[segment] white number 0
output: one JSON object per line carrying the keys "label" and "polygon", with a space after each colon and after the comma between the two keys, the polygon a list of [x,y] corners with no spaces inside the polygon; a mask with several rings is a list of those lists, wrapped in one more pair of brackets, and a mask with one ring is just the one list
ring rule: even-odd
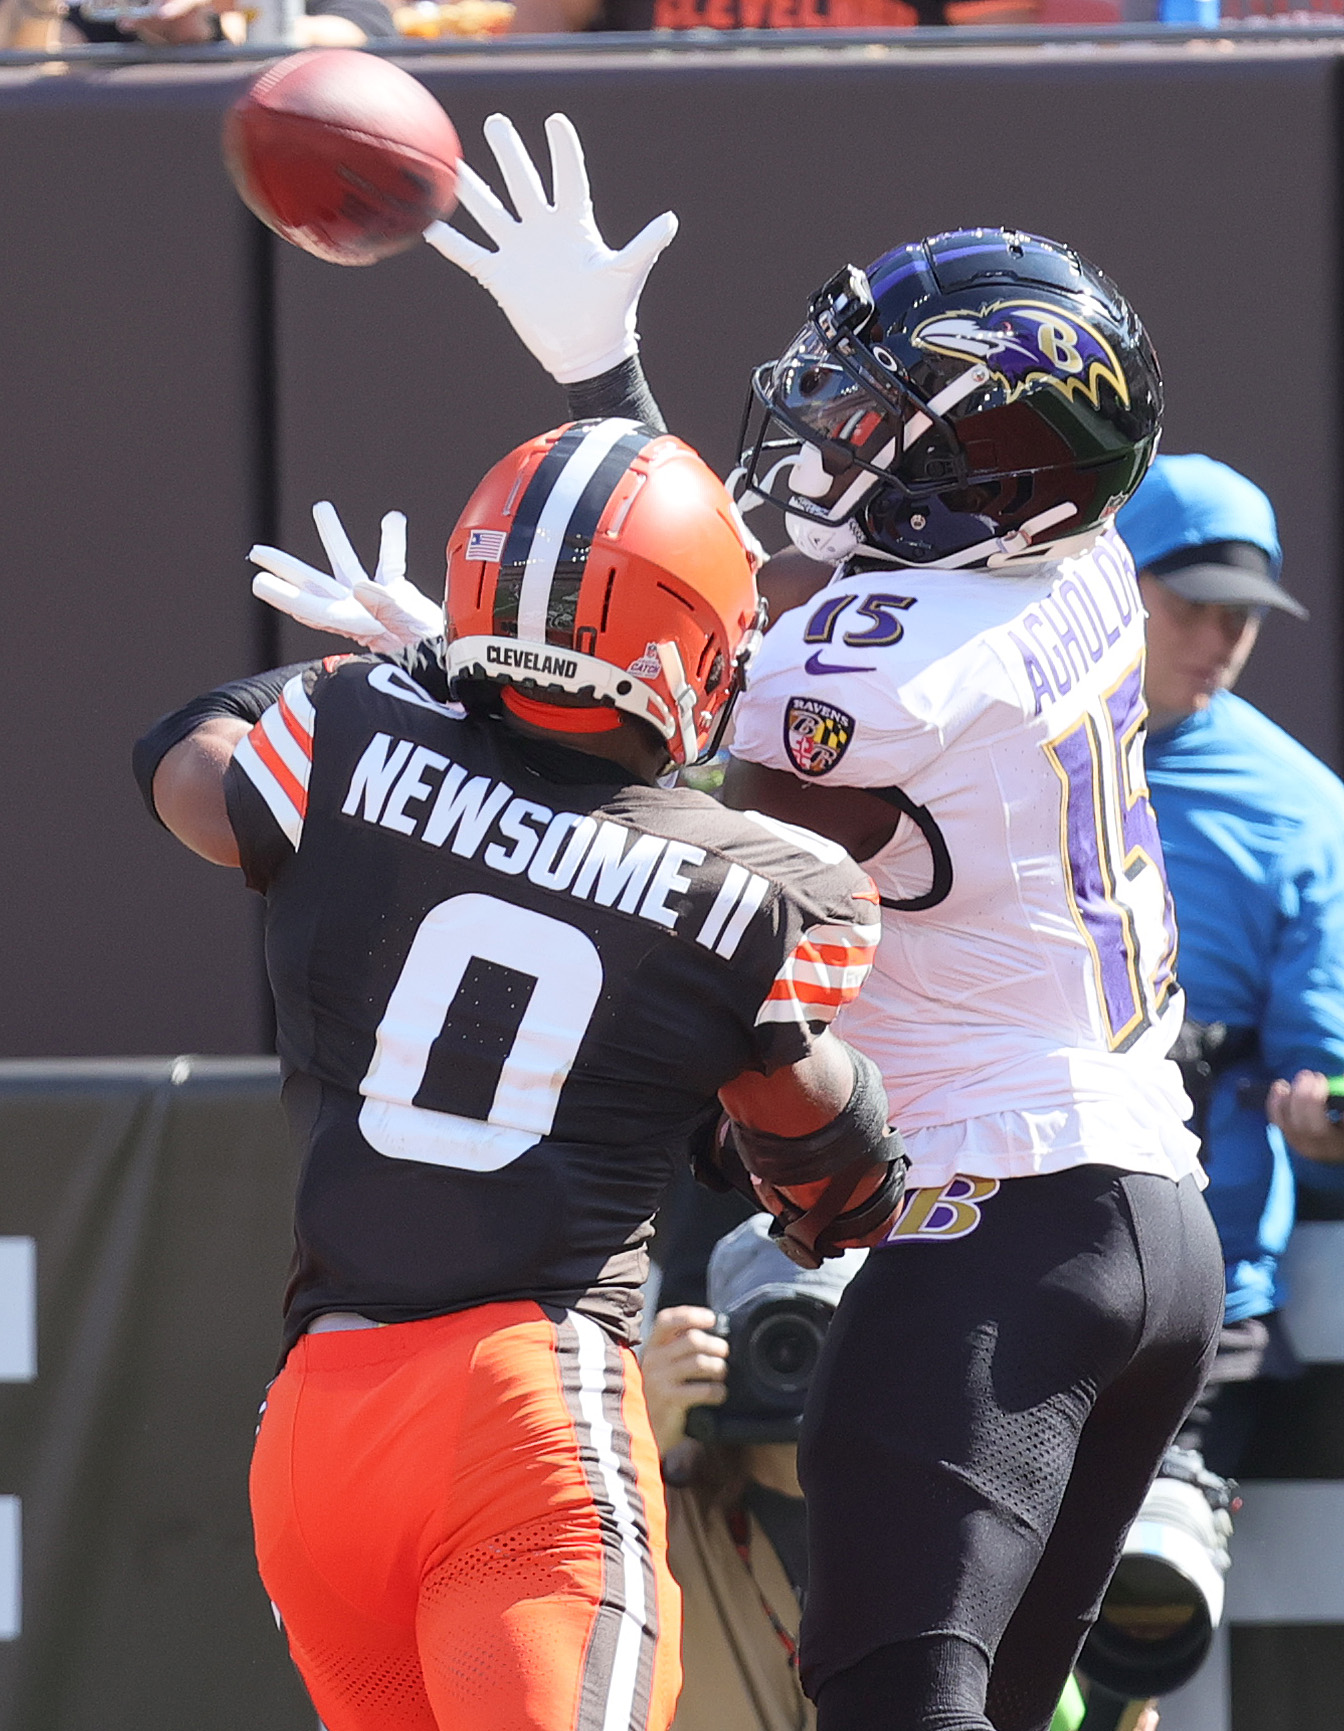
{"label": "white number 0", "polygon": [[[358,1122],[366,1142],[384,1156],[484,1172],[497,1170],[515,1160],[551,1130],[561,1090],[574,1061],[602,987],[603,969],[597,948],[585,933],[564,922],[483,894],[469,892],[433,907],[418,929],[377,1031],[375,1055],[359,1089],[365,1097]],[[536,981],[502,1066],[485,1120],[415,1105],[435,1042],[442,1032],[457,990],[473,960],[495,963]]]}

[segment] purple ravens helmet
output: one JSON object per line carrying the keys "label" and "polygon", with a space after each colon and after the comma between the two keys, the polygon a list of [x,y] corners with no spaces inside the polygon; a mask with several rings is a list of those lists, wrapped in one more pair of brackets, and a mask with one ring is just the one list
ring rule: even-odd
{"label": "purple ravens helmet", "polygon": [[756,370],[744,428],[740,502],[745,509],[764,500],[783,507],[793,543],[814,557],[840,559],[855,555],[891,564],[995,568],[1077,551],[1092,541],[1141,481],[1156,447],[1162,415],[1162,384],[1156,356],[1134,312],[1106,276],[1062,244],[1009,229],[970,229],[943,234],[887,252],[865,272],[848,265],[812,298],[808,321],[780,359]]}

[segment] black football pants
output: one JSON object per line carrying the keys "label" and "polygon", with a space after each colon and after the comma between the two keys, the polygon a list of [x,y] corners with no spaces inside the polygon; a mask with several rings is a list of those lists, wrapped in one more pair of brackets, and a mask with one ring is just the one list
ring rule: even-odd
{"label": "black football pants", "polygon": [[802,1672],[826,1731],[1044,1731],[1159,1461],[1199,1391],[1223,1318],[1223,1262],[1214,1226],[1195,1184],[1089,1166],[1007,1182],[981,1204],[979,1225],[959,1238],[913,1238],[873,1251],[844,1295],[812,1386],[799,1458],[809,1512],[811,1585],[802,1630]]}

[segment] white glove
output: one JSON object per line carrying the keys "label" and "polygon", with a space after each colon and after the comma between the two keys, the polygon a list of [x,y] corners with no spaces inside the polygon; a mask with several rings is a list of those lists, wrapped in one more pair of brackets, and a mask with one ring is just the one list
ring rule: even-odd
{"label": "white glove", "polygon": [[461,204],[497,246],[491,253],[440,220],[425,230],[425,240],[483,285],[496,299],[525,345],[558,382],[566,384],[596,377],[637,353],[636,312],[638,300],[653,264],[677,232],[677,218],[670,211],[652,221],[618,253],[610,251],[596,227],[582,146],[570,119],[557,113],[546,120],[555,204],[549,204],[536,169],[511,120],[499,113],[488,117],[483,130],[518,214],[515,220],[487,184],[464,163],[459,165],[457,187]]}
{"label": "white glove", "polygon": [[390,654],[444,631],[443,610],[406,579],[406,518],[402,512],[390,512],[382,518],[379,560],[373,579],[368,578],[331,503],[324,501],[313,506],[313,518],[333,571],[331,577],[279,549],[263,545],[252,546],[249,557],[263,569],[254,576],[251,588],[257,597],[309,627],[347,637],[376,652]]}

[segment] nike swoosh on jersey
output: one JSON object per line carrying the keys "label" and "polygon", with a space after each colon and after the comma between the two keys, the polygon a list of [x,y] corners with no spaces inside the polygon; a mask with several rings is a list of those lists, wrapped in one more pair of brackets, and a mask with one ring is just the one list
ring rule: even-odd
{"label": "nike swoosh on jersey", "polygon": [[830,665],[823,662],[819,652],[814,652],[805,663],[805,671],[810,675],[853,673],[875,671],[875,666],[841,665]]}

